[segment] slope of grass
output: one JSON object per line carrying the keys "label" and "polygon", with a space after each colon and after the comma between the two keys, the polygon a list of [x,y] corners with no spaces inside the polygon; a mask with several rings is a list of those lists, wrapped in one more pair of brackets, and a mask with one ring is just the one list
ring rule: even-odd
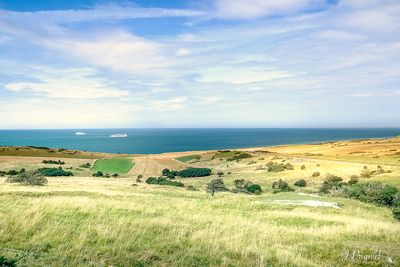
{"label": "slope of grass", "polygon": [[194,160],[199,160],[201,156],[199,155],[187,155],[189,156],[184,156],[176,158],[175,159],[182,162],[186,163]]}
{"label": "slope of grass", "polygon": [[93,171],[100,171],[110,173],[127,173],[133,166],[133,164],[131,160],[123,158],[110,158],[108,159],[103,159],[97,160],[94,164],[92,168]]}
{"label": "slope of grass", "polygon": [[[259,196],[238,195],[229,193],[218,193],[213,197],[203,191],[190,191],[183,189],[141,184],[135,187],[130,186],[131,182],[126,179],[99,180],[94,178],[73,178],[66,180],[55,178],[50,179],[47,187],[28,187],[5,184],[0,184],[0,254],[15,257],[14,249],[28,253],[17,263],[24,266],[225,266],[366,266],[364,261],[347,261],[342,258],[343,251],[347,249],[368,252],[380,251],[394,257],[400,257],[400,228],[387,209],[347,199],[340,199],[341,209],[278,205],[270,202],[278,196],[270,193]],[[297,193],[286,193],[279,197],[286,199],[299,199]],[[377,261],[367,266],[384,266],[385,262]],[[338,199],[321,198],[333,202]]]}

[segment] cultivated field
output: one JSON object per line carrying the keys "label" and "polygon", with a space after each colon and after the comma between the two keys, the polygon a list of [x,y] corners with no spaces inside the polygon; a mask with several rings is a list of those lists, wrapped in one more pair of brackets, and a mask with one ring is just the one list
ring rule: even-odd
{"label": "cultivated field", "polygon": [[[7,183],[5,177],[0,177],[0,256],[17,259],[17,266],[330,266],[400,266],[400,222],[394,218],[390,208],[330,194],[320,195],[319,189],[328,173],[342,177],[345,183],[355,175],[359,177],[359,183],[378,181],[400,188],[400,138],[374,140],[344,141],[310,145],[296,145],[221,151],[200,151],[154,155],[137,155],[128,157],[135,163],[129,172],[119,178],[99,178],[91,177],[93,170],[81,168],[82,164],[89,163],[93,165],[95,159],[61,157],[65,164],[62,168],[71,170],[76,176],[49,178],[46,186],[29,186]],[[175,178],[185,184],[183,188],[145,184],[146,176],[159,176],[164,168],[176,170],[184,169],[189,166],[208,167],[214,171],[211,176],[196,178]],[[212,196],[206,192],[206,184],[217,177],[218,171],[227,188],[232,189],[236,179],[245,179],[261,185],[263,192],[258,195],[227,192],[219,192]],[[5,171],[20,168],[33,169],[45,166],[42,162],[43,158],[17,156],[11,148],[11,156],[0,156],[0,169]],[[280,179],[286,181],[295,191],[291,192],[273,193],[272,183]],[[270,173],[266,167],[269,162],[292,165],[293,169]],[[368,178],[360,177],[364,169],[377,170],[379,165],[384,172],[375,173]],[[292,184],[299,179],[307,180],[307,187],[297,187]],[[237,160],[229,160],[239,153],[248,153],[250,157]],[[145,177],[142,182],[135,181],[139,173]],[[102,154],[96,158],[109,157]]]}

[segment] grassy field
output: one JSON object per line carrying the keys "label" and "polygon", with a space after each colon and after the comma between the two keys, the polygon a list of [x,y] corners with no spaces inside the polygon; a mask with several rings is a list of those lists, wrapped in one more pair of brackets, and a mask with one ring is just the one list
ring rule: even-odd
{"label": "grassy field", "polygon": [[132,161],[128,159],[124,158],[108,158],[106,159],[100,159],[95,162],[92,168],[93,171],[100,171],[110,173],[127,173],[133,166],[134,165]]}
{"label": "grassy field", "polygon": [[[77,171],[75,177],[59,178],[48,178],[49,182],[47,186],[25,186],[6,183],[4,177],[0,177],[0,255],[17,259],[18,266],[327,266],[400,266],[400,222],[394,219],[390,209],[350,199],[318,194],[318,189],[327,173],[341,176],[346,182],[353,175],[360,175],[365,165],[374,170],[379,165],[388,172],[361,179],[359,183],[377,181],[390,184],[400,188],[400,170],[399,157],[396,153],[400,147],[400,139],[368,140],[366,144],[355,142],[341,142],[313,145],[302,145],[247,149],[252,157],[236,161],[228,160],[239,153],[233,152],[192,152],[200,157],[194,166],[212,168],[214,175],[201,178],[176,178],[187,186],[183,188],[136,183],[136,174],[125,178],[93,178],[90,170]],[[213,197],[206,192],[206,184],[217,177],[219,171],[224,172],[223,179],[228,188],[233,188],[235,179],[247,179],[262,186],[264,192],[259,195],[234,194],[229,192],[217,193]],[[0,170],[26,166],[33,168],[41,163],[33,158],[13,157],[0,157]],[[152,156],[150,161],[147,156],[137,156],[134,160],[146,159],[148,164],[167,164],[182,156],[191,156],[189,153]],[[294,165],[292,170],[272,173],[263,168],[269,161]],[[286,180],[295,191],[274,194],[271,184],[278,179]],[[87,159],[68,159],[65,164],[75,169]],[[307,187],[301,188],[292,185],[300,178],[307,180]],[[367,156],[359,156],[353,151],[360,151],[360,145]],[[379,254],[380,258],[369,259],[368,255]],[[312,177],[313,172],[320,172],[321,177]],[[354,253],[355,257],[345,257]]]}

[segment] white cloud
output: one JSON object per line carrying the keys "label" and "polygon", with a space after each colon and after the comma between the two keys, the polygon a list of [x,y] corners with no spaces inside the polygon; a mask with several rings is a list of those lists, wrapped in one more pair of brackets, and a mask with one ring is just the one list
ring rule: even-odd
{"label": "white cloud", "polygon": [[187,100],[187,97],[181,96],[179,97],[174,97],[169,99],[163,100],[154,100],[149,102],[147,108],[150,109],[158,110],[163,111],[175,110],[183,108],[184,105]]}
{"label": "white cloud", "polygon": [[289,14],[297,11],[301,11],[312,6],[320,5],[325,2],[321,0],[245,0],[215,0],[216,16],[221,18],[234,19],[251,19],[264,16],[278,15],[285,14]]}
{"label": "white cloud", "polygon": [[105,80],[95,76],[96,72],[92,69],[87,68],[81,69],[63,69],[37,68],[31,70],[35,73],[30,73],[30,77],[39,81],[37,82],[14,82],[5,84],[5,89],[15,92],[19,92],[25,90],[30,90],[36,93],[40,93],[47,97],[58,98],[83,99],[90,99],[116,97],[122,97],[130,95],[128,91],[120,90],[106,84]]}
{"label": "white cloud", "polygon": [[107,67],[116,70],[126,71],[131,73],[140,72],[151,72],[159,70],[168,66],[168,62],[162,55],[162,46],[159,44],[134,35],[124,31],[119,31],[112,33],[103,32],[101,35],[91,36],[84,36],[80,37],[68,36],[63,37],[58,40],[47,40],[43,42],[46,47],[57,50],[62,51],[63,54],[75,56],[79,60],[85,61],[96,66]]}
{"label": "white cloud", "polygon": [[200,79],[201,82],[218,82],[234,84],[246,84],[258,82],[264,82],[276,79],[290,78],[295,77],[295,75],[287,72],[282,71],[254,68],[232,67],[216,67],[214,68],[209,68],[202,71],[201,72],[202,77]]}
{"label": "white cloud", "polygon": [[187,56],[191,54],[191,51],[189,49],[183,48],[181,48],[177,50],[175,54],[175,55],[180,57],[181,56]]}

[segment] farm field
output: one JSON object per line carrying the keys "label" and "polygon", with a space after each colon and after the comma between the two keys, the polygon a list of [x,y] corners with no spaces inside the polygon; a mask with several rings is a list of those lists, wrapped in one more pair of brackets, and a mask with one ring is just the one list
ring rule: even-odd
{"label": "farm field", "polygon": [[92,168],[93,171],[98,171],[114,173],[127,173],[134,165],[134,164],[130,159],[122,158],[108,158],[104,159],[100,159],[95,162]]}
{"label": "farm field", "polygon": [[[400,138],[346,141],[307,145],[296,145],[216,151],[199,151],[153,155],[138,155],[125,157],[135,163],[129,172],[118,178],[105,178],[91,177],[94,170],[79,167],[86,163],[96,166],[95,159],[63,158],[63,168],[75,172],[73,177],[48,177],[48,184],[44,186],[28,186],[5,182],[8,177],[0,177],[0,255],[17,260],[17,266],[330,266],[398,266],[400,259],[400,222],[394,218],[390,208],[332,194],[320,194],[319,189],[329,173],[340,177],[346,182],[358,175],[359,183],[381,182],[400,189]],[[185,184],[183,188],[148,184],[144,180],[150,176],[160,176],[163,169],[180,170],[189,167],[212,168],[212,176],[193,178],[174,178]],[[23,168],[32,169],[43,167],[42,157],[0,156],[0,171]],[[262,186],[262,194],[232,193],[237,179],[245,179]],[[232,191],[218,192],[213,196],[206,191],[207,183],[218,178],[223,179],[225,186]],[[285,180],[294,191],[274,193],[273,183],[280,179]],[[278,172],[268,172],[269,162],[293,166]],[[378,171],[379,165],[383,172],[374,172],[368,179],[359,176],[365,169]],[[307,187],[298,187],[293,184],[303,178],[307,183]],[[381,254],[379,259],[364,259],[369,255]],[[142,181],[137,180],[137,175],[144,175]]]}

